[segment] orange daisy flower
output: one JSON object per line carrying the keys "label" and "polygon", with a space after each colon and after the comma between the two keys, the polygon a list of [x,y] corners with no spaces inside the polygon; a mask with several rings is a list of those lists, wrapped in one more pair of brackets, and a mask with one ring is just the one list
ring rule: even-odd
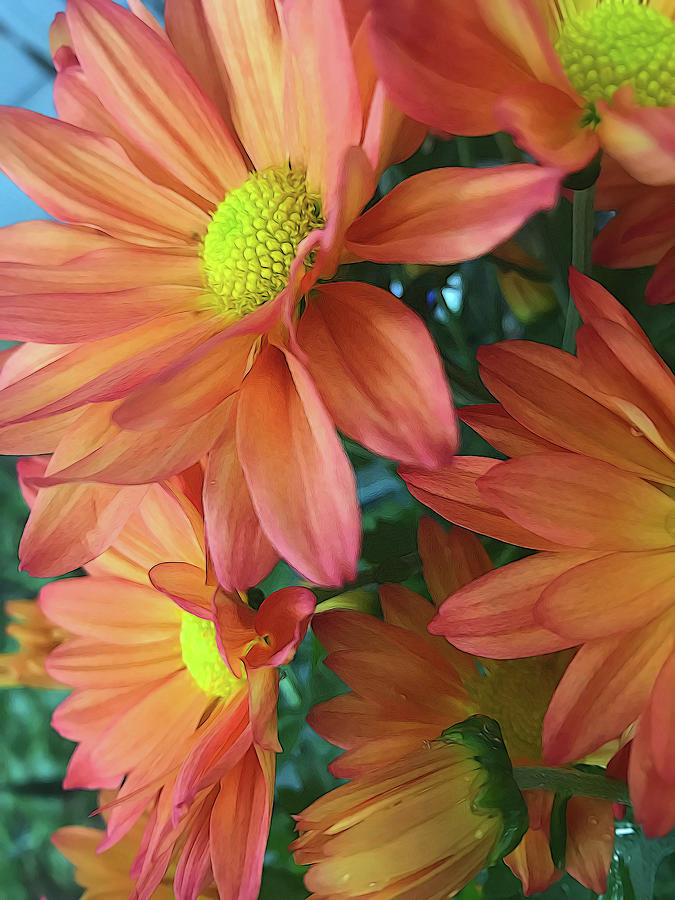
{"label": "orange daisy flower", "polygon": [[[81,900],[98,900],[104,887],[106,900],[127,900],[134,893],[134,883],[129,873],[142,839],[146,816],[141,818],[117,844],[101,853],[96,852],[104,834],[100,829],[78,826],[68,826],[60,829],[51,836],[52,844],[75,866],[74,881],[84,889]],[[175,863],[169,865],[166,873],[152,894],[153,900],[175,900],[173,881],[176,867]],[[202,890],[194,900],[219,900],[219,895],[213,883]]]}
{"label": "orange daisy flower", "polygon": [[611,160],[606,160],[596,186],[596,204],[598,208],[616,210],[616,214],[602,229],[593,243],[593,259],[596,264],[613,268],[630,268],[642,266],[657,266],[646,287],[645,298],[648,304],[675,303],[675,187],[642,185],[630,176]]}
{"label": "orange daisy flower", "polygon": [[482,254],[504,239],[535,211],[555,203],[559,175],[534,166],[433,170],[408,179],[361,215],[383,170],[418,147],[425,130],[396,111],[373,72],[362,26],[350,35],[339,0],[292,0],[277,4],[261,0],[167,0],[165,33],[138,2],[131,13],[110,0],[71,0],[52,30],[59,122],[22,109],[0,109],[0,168],[60,222],[24,223],[4,230],[0,335],[29,342],[10,357],[11,369],[0,395],[0,449],[15,453],[54,452],[42,485],[61,486],[43,501],[24,548],[33,574],[63,571],[51,554],[47,564],[33,548],[47,529],[69,562],[91,559],[81,537],[86,528],[61,525],[60,507],[71,525],[82,506],[113,506],[111,532],[138,497],[91,497],[81,484],[135,485],[162,480],[208,455],[205,495],[206,528],[216,572],[224,588],[246,588],[266,575],[280,555],[315,584],[338,584],[353,577],[359,553],[360,527],[354,477],[335,428],[377,452],[411,464],[433,467],[449,461],[457,446],[453,407],[436,349],[420,320],[387,291],[356,283],[322,284],[343,260],[448,262]]}
{"label": "orange daisy flower", "polygon": [[512,134],[516,143],[542,163],[572,171],[583,169],[602,148],[615,158],[634,178],[651,185],[675,183],[675,86],[669,64],[675,49],[672,0],[478,0],[470,4],[457,0],[428,0],[422,17],[414,0],[375,0],[371,36],[377,69],[395,101],[410,115],[434,127],[454,134],[475,135],[506,131]]}
{"label": "orange daisy flower", "polygon": [[[314,608],[314,596],[305,588],[286,588],[268,596],[256,613],[242,599],[206,582],[203,525],[199,506],[201,479],[195,470],[167,485],[152,485],[109,550],[87,565],[88,577],[55,581],[42,589],[38,600],[43,614],[63,635],[46,660],[46,670],[53,680],[74,690],[56,710],[52,722],[57,731],[77,743],[63,785],[68,788],[107,789],[114,793],[99,851],[107,850],[126,836],[144,813],[148,815],[127,876],[134,881],[133,896],[145,900],[164,882],[169,864],[175,865],[173,883],[176,898],[194,898],[215,880],[220,898],[257,898],[272,805],[276,751],[280,750],[276,732],[277,666],[289,662],[304,634]],[[114,859],[128,857],[128,845]]]}
{"label": "orange daisy flower", "polygon": [[[296,843],[296,861],[316,863],[306,878],[316,897],[356,897],[364,882],[376,882],[379,897],[412,896],[403,890],[414,884],[418,900],[440,896],[461,888],[485,864],[502,830],[499,819],[483,823],[480,811],[457,803],[467,790],[462,764],[447,747],[444,757],[423,751],[424,742],[433,741],[446,727],[478,713],[498,720],[513,765],[541,765],[541,728],[545,710],[570,657],[566,653],[518,661],[474,660],[426,630],[440,603],[451,593],[491,570],[489,558],[476,537],[455,527],[447,535],[439,525],[426,518],[420,523],[419,542],[425,577],[434,604],[400,585],[385,585],[379,590],[384,622],[361,613],[338,610],[316,615],[312,627],[329,654],[325,662],[352,690],[314,708],[308,721],[323,737],[346,750],[330,767],[335,776],[355,779],[320,799],[298,817],[298,829],[306,833]],[[613,848],[614,819],[609,802],[577,797],[571,800],[567,812],[568,835],[567,870],[589,888],[603,893]],[[553,795],[545,791],[524,791],[530,814],[530,828],[506,861],[522,882],[526,893],[543,891],[563,873],[554,866],[549,848],[549,824]],[[411,838],[407,803],[413,804],[428,782],[433,789],[422,798],[428,812]],[[440,828],[434,814],[445,823]],[[435,783],[440,771],[442,785]]]}
{"label": "orange daisy flower", "polygon": [[20,648],[15,652],[0,654],[0,687],[11,687],[21,685],[37,688],[61,688],[60,683],[56,681],[46,672],[44,663],[48,654],[60,644],[66,635],[63,630],[48,620],[41,611],[37,603],[27,600],[8,601],[4,606],[5,612],[14,620],[6,626],[5,632],[18,642]]}
{"label": "orange daisy flower", "polygon": [[[669,827],[675,826],[675,782],[664,764],[663,743],[675,737],[671,705],[656,702],[666,691],[663,680],[672,673],[675,614],[675,380],[635,321],[609,293],[590,279],[572,270],[570,287],[584,323],[577,333],[578,357],[540,344],[512,340],[479,350],[483,381],[500,403],[464,409],[461,416],[510,460],[464,457],[434,475],[410,470],[402,473],[414,495],[451,521],[514,544],[544,551],[494,571],[454,594],[442,607],[430,628],[464,650],[501,658],[520,657],[580,646],[554,696],[544,723],[544,759],[555,764],[579,758],[618,736],[646,714],[652,726],[639,725],[631,760],[630,789],[654,766],[671,787],[659,800],[669,808]],[[665,816],[646,802],[636,807],[647,832],[661,833]]]}

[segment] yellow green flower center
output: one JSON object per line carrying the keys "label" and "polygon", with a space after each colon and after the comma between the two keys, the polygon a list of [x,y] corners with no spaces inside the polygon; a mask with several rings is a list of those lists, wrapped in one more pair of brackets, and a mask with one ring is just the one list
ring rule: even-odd
{"label": "yellow green flower center", "polygon": [[487,675],[476,674],[466,686],[478,712],[498,721],[508,753],[513,761],[523,760],[538,761],[541,757],[541,739],[543,719],[553,694],[569,660],[569,655],[562,653],[534,658],[498,661],[484,660]]}
{"label": "yellow green flower center", "polygon": [[224,314],[240,318],[278,295],[287,284],[290,268],[300,242],[312,231],[323,226],[320,197],[309,190],[304,172],[279,166],[252,173],[242,185],[229,193],[216,210],[204,238],[201,252],[204,277],[207,289],[216,299],[218,307]]}
{"label": "yellow green flower center", "polygon": [[645,106],[669,106],[675,102],[675,28],[670,18],[638,0],[600,0],[594,7],[565,17],[560,35],[555,46],[557,53],[575,90],[590,102],[600,99],[609,101],[618,88],[628,84],[633,85],[636,103]]}
{"label": "yellow green flower center", "polygon": [[197,685],[207,694],[224,698],[228,697],[245,684],[245,678],[238,679],[234,676],[222,658],[217,646],[214,625],[211,621],[203,619],[183,611],[180,635],[180,644],[184,663]]}

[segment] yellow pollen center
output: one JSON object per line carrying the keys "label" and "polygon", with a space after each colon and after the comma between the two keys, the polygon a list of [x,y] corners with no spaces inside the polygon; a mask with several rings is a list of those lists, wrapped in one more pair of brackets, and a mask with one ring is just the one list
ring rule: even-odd
{"label": "yellow pollen center", "polygon": [[203,271],[207,289],[215,297],[218,307],[223,313],[240,318],[278,295],[287,284],[290,268],[300,242],[312,231],[323,226],[320,198],[309,190],[304,172],[279,166],[252,173],[242,185],[229,193],[216,210],[204,238],[201,252]]}
{"label": "yellow pollen center", "polygon": [[590,102],[600,99],[609,101],[618,88],[628,84],[633,85],[636,103],[643,106],[671,106],[675,101],[675,28],[670,18],[638,0],[598,0],[597,5],[565,18],[555,49],[575,90]]}
{"label": "yellow pollen center", "polygon": [[237,679],[229,669],[219,653],[216,641],[214,624],[208,620],[203,619],[183,611],[180,635],[180,644],[184,663],[197,685],[208,695],[226,698],[245,685],[245,678]]}

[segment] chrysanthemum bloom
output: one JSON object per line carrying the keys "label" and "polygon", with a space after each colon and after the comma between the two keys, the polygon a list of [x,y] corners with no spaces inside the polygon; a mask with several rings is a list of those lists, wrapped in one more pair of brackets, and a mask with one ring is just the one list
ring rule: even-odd
{"label": "chrysanthemum bloom", "polygon": [[[340,883],[340,872],[351,871],[353,846],[364,851],[363,879],[375,881],[384,896],[413,896],[399,890],[398,878],[414,879],[417,900],[439,896],[460,888],[485,861],[489,851],[482,841],[488,829],[465,820],[471,811],[466,807],[455,817],[458,784],[446,770],[444,790],[423,794],[422,803],[432,803],[409,845],[399,832],[412,824],[402,804],[386,809],[386,828],[371,826],[371,818],[349,837],[347,811],[353,808],[360,815],[370,807],[356,807],[359,801],[387,791],[386,782],[395,768],[404,785],[415,778],[414,771],[406,777],[407,767],[427,764],[433,758],[423,752],[422,745],[438,736],[449,725],[479,713],[499,721],[508,753],[515,765],[541,765],[541,725],[546,708],[570,655],[562,654],[519,661],[481,660],[482,673],[473,659],[426,630],[438,604],[450,593],[490,570],[490,560],[475,536],[454,527],[448,535],[432,520],[421,520],[419,540],[426,581],[435,605],[402,586],[384,585],[380,592],[384,621],[357,612],[333,611],[316,616],[312,627],[329,653],[326,662],[353,691],[314,708],[309,723],[325,738],[347,750],[330,767],[336,776],[354,779],[349,788],[341,787],[316,803],[299,817],[299,829],[311,833],[298,842],[297,862],[321,861],[308,875],[307,885],[321,897],[358,896],[356,880]],[[613,847],[613,817],[610,803],[575,797],[567,808],[568,838],[567,869],[580,881],[597,892],[603,892]],[[524,791],[530,813],[530,829],[506,861],[520,878],[527,893],[543,890],[562,874],[554,867],[547,839],[553,794],[542,791]],[[383,798],[383,802],[405,800],[396,791]],[[385,884],[380,869],[392,872],[393,884]],[[374,827],[364,846],[360,842],[368,827]],[[454,842],[461,836],[459,856]],[[450,753],[445,765],[456,764]]]}
{"label": "chrysanthemum bloom", "polygon": [[[129,873],[143,835],[144,819],[140,819],[116,845],[101,853],[96,852],[104,833],[100,829],[78,826],[69,826],[60,829],[51,836],[52,843],[75,867],[74,877],[77,884],[85,889],[80,900],[98,900],[103,895],[108,900],[126,900],[133,894],[134,884]],[[176,864],[169,866],[167,872],[153,892],[153,900],[174,900],[173,879]],[[195,900],[210,898],[218,900],[218,894],[214,884],[201,891]]]}
{"label": "chrysanthemum bloom", "polygon": [[[353,474],[335,428],[383,455],[426,468],[448,462],[456,448],[456,423],[438,355],[421,321],[389,293],[367,285],[341,282],[311,289],[343,260],[446,262],[480,255],[504,239],[535,211],[555,203],[558,173],[531,166],[433,170],[407,180],[361,216],[382,170],[418,147],[424,132],[394,108],[373,73],[362,27],[350,40],[340,1],[167,0],[165,34],[138,2],[133,14],[109,0],[71,0],[52,30],[59,122],[21,109],[0,109],[0,168],[61,223],[21,223],[3,233],[1,335],[29,342],[10,359],[14,371],[0,396],[0,447],[7,452],[54,452],[44,484],[61,485],[22,548],[31,573],[61,572],[53,548],[47,564],[34,549],[47,527],[69,561],[91,559],[81,545],[84,528],[59,526],[58,507],[73,508],[72,494],[88,481],[124,486],[162,480],[208,454],[205,503],[207,534],[216,571],[225,588],[246,588],[266,574],[280,555],[316,584],[338,584],[354,576],[361,531]],[[115,504],[114,526],[135,500],[113,493],[96,504]]]}
{"label": "chrysanthemum bloom", "polygon": [[647,303],[654,304],[675,302],[675,187],[643,185],[633,179],[616,164],[609,160],[603,167],[596,189],[596,206],[601,209],[616,210],[616,214],[602,229],[593,243],[593,259],[597,264],[613,268],[629,268],[641,266],[657,266],[646,287],[645,296]]}
{"label": "chrysanthemum bloom", "polygon": [[[675,380],[631,315],[599,284],[572,270],[570,281],[573,297],[584,322],[577,334],[578,357],[544,345],[513,340],[479,350],[483,381],[500,403],[464,409],[463,419],[512,460],[464,457],[432,476],[416,470],[402,473],[414,495],[451,521],[514,544],[544,551],[494,571],[451,596],[430,627],[465,651],[503,658],[526,656],[580,646],[554,696],[544,723],[544,759],[555,764],[577,759],[624,733],[648,708],[651,727],[637,725],[640,736],[632,753],[630,780],[632,790],[655,760],[665,761],[663,746],[675,736],[671,704],[659,704],[653,697],[664,697],[666,664],[673,650],[675,629]],[[645,801],[636,807],[647,832],[660,833],[664,817]],[[671,828],[675,823],[675,790],[670,791]]]}
{"label": "chrysanthemum bloom", "polygon": [[45,671],[45,658],[65,637],[65,632],[46,618],[35,601],[19,600],[5,603],[5,612],[14,620],[6,626],[5,631],[19,643],[18,651],[0,654],[0,686],[7,687],[22,685],[30,687],[43,688],[62,687]]}
{"label": "chrysanthemum bloom", "polygon": [[198,478],[189,472],[178,485],[153,485],[110,549],[87,566],[89,577],[57,581],[42,589],[38,602],[45,616],[67,634],[46,660],[48,674],[74,691],[54,712],[53,725],[60,733],[77,742],[64,783],[67,788],[113,789],[102,851],[118,843],[145,811],[149,815],[130,872],[138,899],[150,898],[173,860],[175,897],[189,900],[214,880],[221,898],[256,898],[272,805],[276,751],[280,750],[276,733],[277,666],[289,661],[304,634],[314,606],[313,594],[304,588],[286,588],[266,598],[256,613],[240,599],[205,583],[205,555]]}
{"label": "chrysanthemum bloom", "polygon": [[648,184],[675,183],[675,85],[671,64],[675,48],[672,0],[475,0],[428,0],[423,5],[413,0],[373,0],[375,13],[372,23],[371,42],[378,72],[401,109],[428,125],[456,134],[477,135],[503,131],[511,132],[517,144],[543,163],[573,171],[581,169],[603,148],[637,179]]}

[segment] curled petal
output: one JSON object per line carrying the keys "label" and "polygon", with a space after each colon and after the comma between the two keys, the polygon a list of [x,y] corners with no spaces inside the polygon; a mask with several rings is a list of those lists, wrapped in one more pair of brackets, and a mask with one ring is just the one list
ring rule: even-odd
{"label": "curled petal", "polygon": [[316,605],[315,597],[309,589],[298,587],[288,587],[275,592],[264,600],[255,619],[255,629],[258,634],[266,638],[265,642],[256,644],[247,655],[247,666],[253,667],[286,665],[293,657],[297,649],[304,638]]}

